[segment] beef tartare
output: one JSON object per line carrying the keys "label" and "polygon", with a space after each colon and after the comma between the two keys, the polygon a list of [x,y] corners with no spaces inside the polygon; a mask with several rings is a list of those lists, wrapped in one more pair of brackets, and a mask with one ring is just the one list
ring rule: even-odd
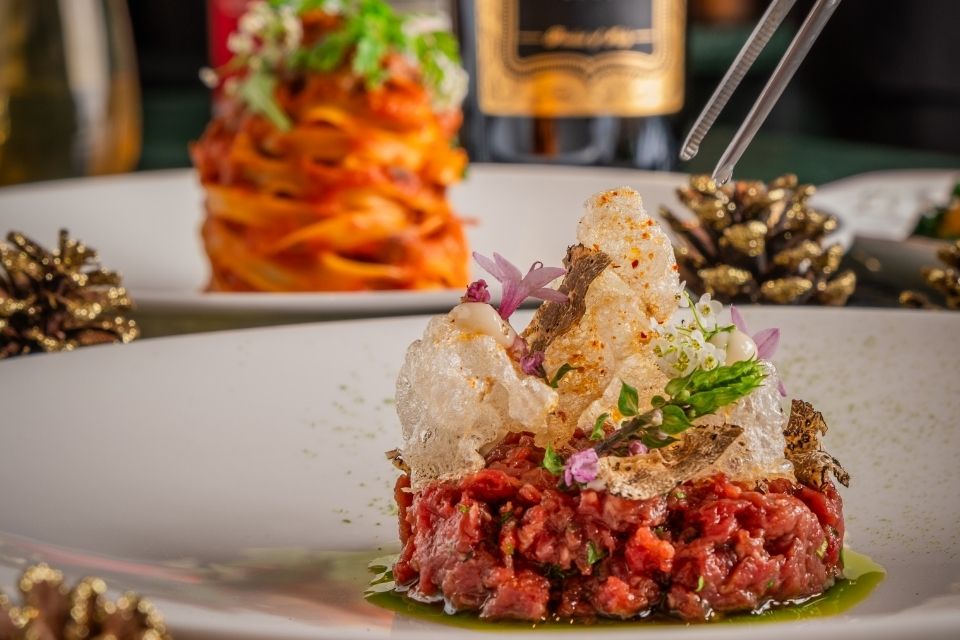
{"label": "beef tartare", "polygon": [[844,530],[840,497],[830,482],[819,490],[781,478],[761,490],[730,481],[722,474],[683,483],[665,495],[643,500],[623,499],[603,491],[559,489],[555,477],[542,467],[543,450],[534,445],[529,435],[511,437],[488,453],[486,467],[455,482],[434,482],[416,494],[408,492],[409,476],[401,476],[397,483],[402,551],[394,568],[394,579],[419,601],[443,601],[450,610],[476,610],[483,618],[540,621],[549,617],[572,618],[603,616],[625,619],[657,612],[675,614],[686,620],[704,620],[719,612],[759,610],[764,605],[793,602],[822,592],[843,572],[840,557]]}
{"label": "beef tartare", "polygon": [[[486,281],[476,281],[452,312],[431,319],[422,338],[410,346],[397,381],[397,409],[403,431],[402,446],[388,455],[403,472],[395,487],[402,550],[393,568],[395,589],[418,601],[443,603],[446,612],[476,611],[481,618],[535,621],[605,617],[627,619],[663,614],[693,622],[799,602],[823,592],[841,576],[844,527],[841,499],[829,475],[846,485],[850,477],[819,444],[827,425],[810,404],[793,399],[788,417],[783,408],[784,387],[771,360],[780,336],[775,328],[748,335],[744,319],[731,307],[729,325],[720,319],[724,308],[707,294],[696,300],[679,284],[672,248],[658,225],[643,212],[638,194],[623,188],[593,196],[578,227],[578,244],[568,249],[563,269],[534,264],[525,275],[499,255],[474,257],[504,288],[498,308],[489,304]],[[545,300],[521,334],[509,324],[510,315],[528,295]],[[563,275],[557,290],[545,286]]]}

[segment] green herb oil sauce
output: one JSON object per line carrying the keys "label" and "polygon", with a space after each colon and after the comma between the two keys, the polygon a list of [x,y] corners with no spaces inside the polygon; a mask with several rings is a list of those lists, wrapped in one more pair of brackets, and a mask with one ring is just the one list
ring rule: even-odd
{"label": "green herb oil sauce", "polygon": [[[578,630],[586,626],[637,625],[684,625],[682,620],[659,615],[632,622],[599,618],[586,623],[572,623],[568,621],[549,621],[535,624],[509,621],[481,621],[473,611],[447,615],[440,604],[426,604],[411,600],[395,590],[390,569],[395,556],[389,556],[370,561],[369,570],[375,574],[365,595],[368,602],[382,608],[417,619],[450,626],[488,631],[540,628]],[[708,624],[751,624],[792,621],[831,616],[845,612],[864,600],[884,578],[885,570],[867,556],[845,549],[843,553],[844,565],[843,577],[824,593],[799,602],[769,607],[760,612],[725,615],[714,620]]]}

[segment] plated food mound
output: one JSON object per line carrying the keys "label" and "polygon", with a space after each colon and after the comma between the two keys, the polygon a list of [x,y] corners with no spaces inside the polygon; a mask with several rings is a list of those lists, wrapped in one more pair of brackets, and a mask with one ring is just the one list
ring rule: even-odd
{"label": "plated food mound", "polygon": [[[780,338],[777,328],[749,334],[740,312],[731,306],[730,316],[707,294],[695,300],[679,281],[671,244],[655,220],[645,214],[639,194],[625,187],[591,197],[561,269],[534,264],[526,274],[499,255],[474,257],[503,287],[499,307],[492,307],[485,279],[470,284],[460,306],[430,321],[422,338],[410,345],[397,382],[397,409],[402,427],[402,446],[388,455],[403,472],[396,484],[402,550],[392,570],[395,588],[418,602],[442,602],[447,612],[478,611],[481,618],[537,621],[608,617],[625,619],[664,614],[691,621],[794,603],[822,593],[841,575],[844,528],[841,499],[828,475],[847,485],[849,475],[819,445],[827,424],[811,405],[794,399],[789,416],[783,412],[784,387],[771,360]],[[530,296],[544,300],[527,327],[518,333],[508,321],[523,300]],[[547,285],[563,276],[558,289]]]}
{"label": "plated food mound", "polygon": [[273,1],[252,3],[228,43],[235,56],[227,66],[203,74],[212,86],[222,85],[224,104],[190,152],[205,193],[206,218],[201,232],[212,270],[210,289],[224,291],[333,291],[459,287],[466,284],[468,254],[462,223],[447,201],[446,188],[461,179],[466,165],[466,153],[455,144],[466,82],[452,34],[428,23],[398,16],[384,0]]}

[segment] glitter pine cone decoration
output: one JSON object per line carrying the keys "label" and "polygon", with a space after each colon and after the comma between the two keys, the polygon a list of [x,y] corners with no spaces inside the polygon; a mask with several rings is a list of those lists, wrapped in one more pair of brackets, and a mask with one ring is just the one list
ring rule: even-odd
{"label": "glitter pine cone decoration", "polygon": [[0,242],[0,359],[29,353],[71,350],[77,347],[110,342],[130,342],[139,336],[139,329],[134,321],[123,317],[122,312],[132,309],[132,303],[121,283],[119,274],[101,268],[94,250],[69,237],[65,230],[61,230],[57,250],[50,251],[17,232],[9,232],[6,243]]}
{"label": "glitter pine cone decoration", "polygon": [[171,640],[159,611],[149,602],[133,593],[125,593],[113,602],[106,597],[106,584],[100,578],[85,578],[68,590],[64,583],[62,573],[44,564],[28,567],[23,573],[18,585],[22,601],[22,606],[15,606],[0,591],[0,640]]}
{"label": "glitter pine cone decoration", "polygon": [[811,185],[798,185],[796,175],[787,174],[770,182],[738,181],[721,187],[707,176],[692,176],[689,185],[678,189],[679,199],[696,215],[694,220],[683,220],[666,208],[661,208],[661,214],[679,239],[676,255],[682,278],[690,289],[699,294],[707,293],[724,302],[758,302],[778,304],[808,304],[843,305],[855,289],[856,277],[852,271],[837,272],[844,250],[839,244],[824,246],[824,238],[838,227],[836,218],[812,209],[807,202],[816,189]]}
{"label": "glitter pine cone decoration", "polygon": [[[929,287],[943,297],[943,307],[952,310],[960,310],[960,239],[938,250],[937,256],[947,267],[925,267],[922,271],[923,277]],[[900,297],[900,303],[904,306],[913,308],[934,309],[942,309],[941,305],[935,303],[924,293],[913,291],[904,291]]]}

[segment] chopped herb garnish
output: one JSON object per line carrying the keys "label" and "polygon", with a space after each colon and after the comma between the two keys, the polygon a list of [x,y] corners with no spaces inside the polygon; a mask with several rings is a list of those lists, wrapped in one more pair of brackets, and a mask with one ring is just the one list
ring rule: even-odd
{"label": "chopped herb garnish", "polygon": [[695,592],[697,593],[701,592],[705,585],[705,580],[703,576],[701,575],[702,576],[698,576],[698,580],[697,585]]}
{"label": "chopped herb garnish", "polygon": [[542,466],[554,475],[560,475],[564,469],[564,463],[549,444],[548,444],[545,450]]}
{"label": "chopped herb garnish", "polygon": [[550,564],[547,568],[545,572],[548,579],[553,580],[564,580],[567,574],[560,566],[554,564]]}
{"label": "chopped herb garnish", "polygon": [[467,504],[463,503],[459,503],[461,504],[458,504],[457,508],[461,513],[465,514],[469,512],[470,508]]}
{"label": "chopped herb garnish", "polygon": [[551,379],[550,378],[549,385],[553,388],[557,388],[559,383],[564,376],[569,372],[578,369],[567,363],[562,364]]}
{"label": "chopped herb garnish", "polygon": [[682,500],[686,498],[686,494],[683,490],[678,489],[674,491],[674,497],[679,500]]}
{"label": "chopped herb garnish", "polygon": [[618,399],[618,409],[624,417],[629,417],[636,416],[638,412],[638,394],[637,389],[623,381]]}
{"label": "chopped herb garnish", "polygon": [[825,539],[821,544],[816,551],[816,555],[822,559],[825,555],[826,551],[828,547],[828,541]]}
{"label": "chopped herb garnish", "polygon": [[591,566],[600,560],[606,555],[604,551],[597,548],[593,542],[594,541],[588,541],[587,546],[587,562]]}
{"label": "chopped herb garnish", "polygon": [[606,422],[610,417],[608,413],[603,413],[597,417],[592,431],[590,435],[590,440],[601,440],[606,436],[604,428]]}

